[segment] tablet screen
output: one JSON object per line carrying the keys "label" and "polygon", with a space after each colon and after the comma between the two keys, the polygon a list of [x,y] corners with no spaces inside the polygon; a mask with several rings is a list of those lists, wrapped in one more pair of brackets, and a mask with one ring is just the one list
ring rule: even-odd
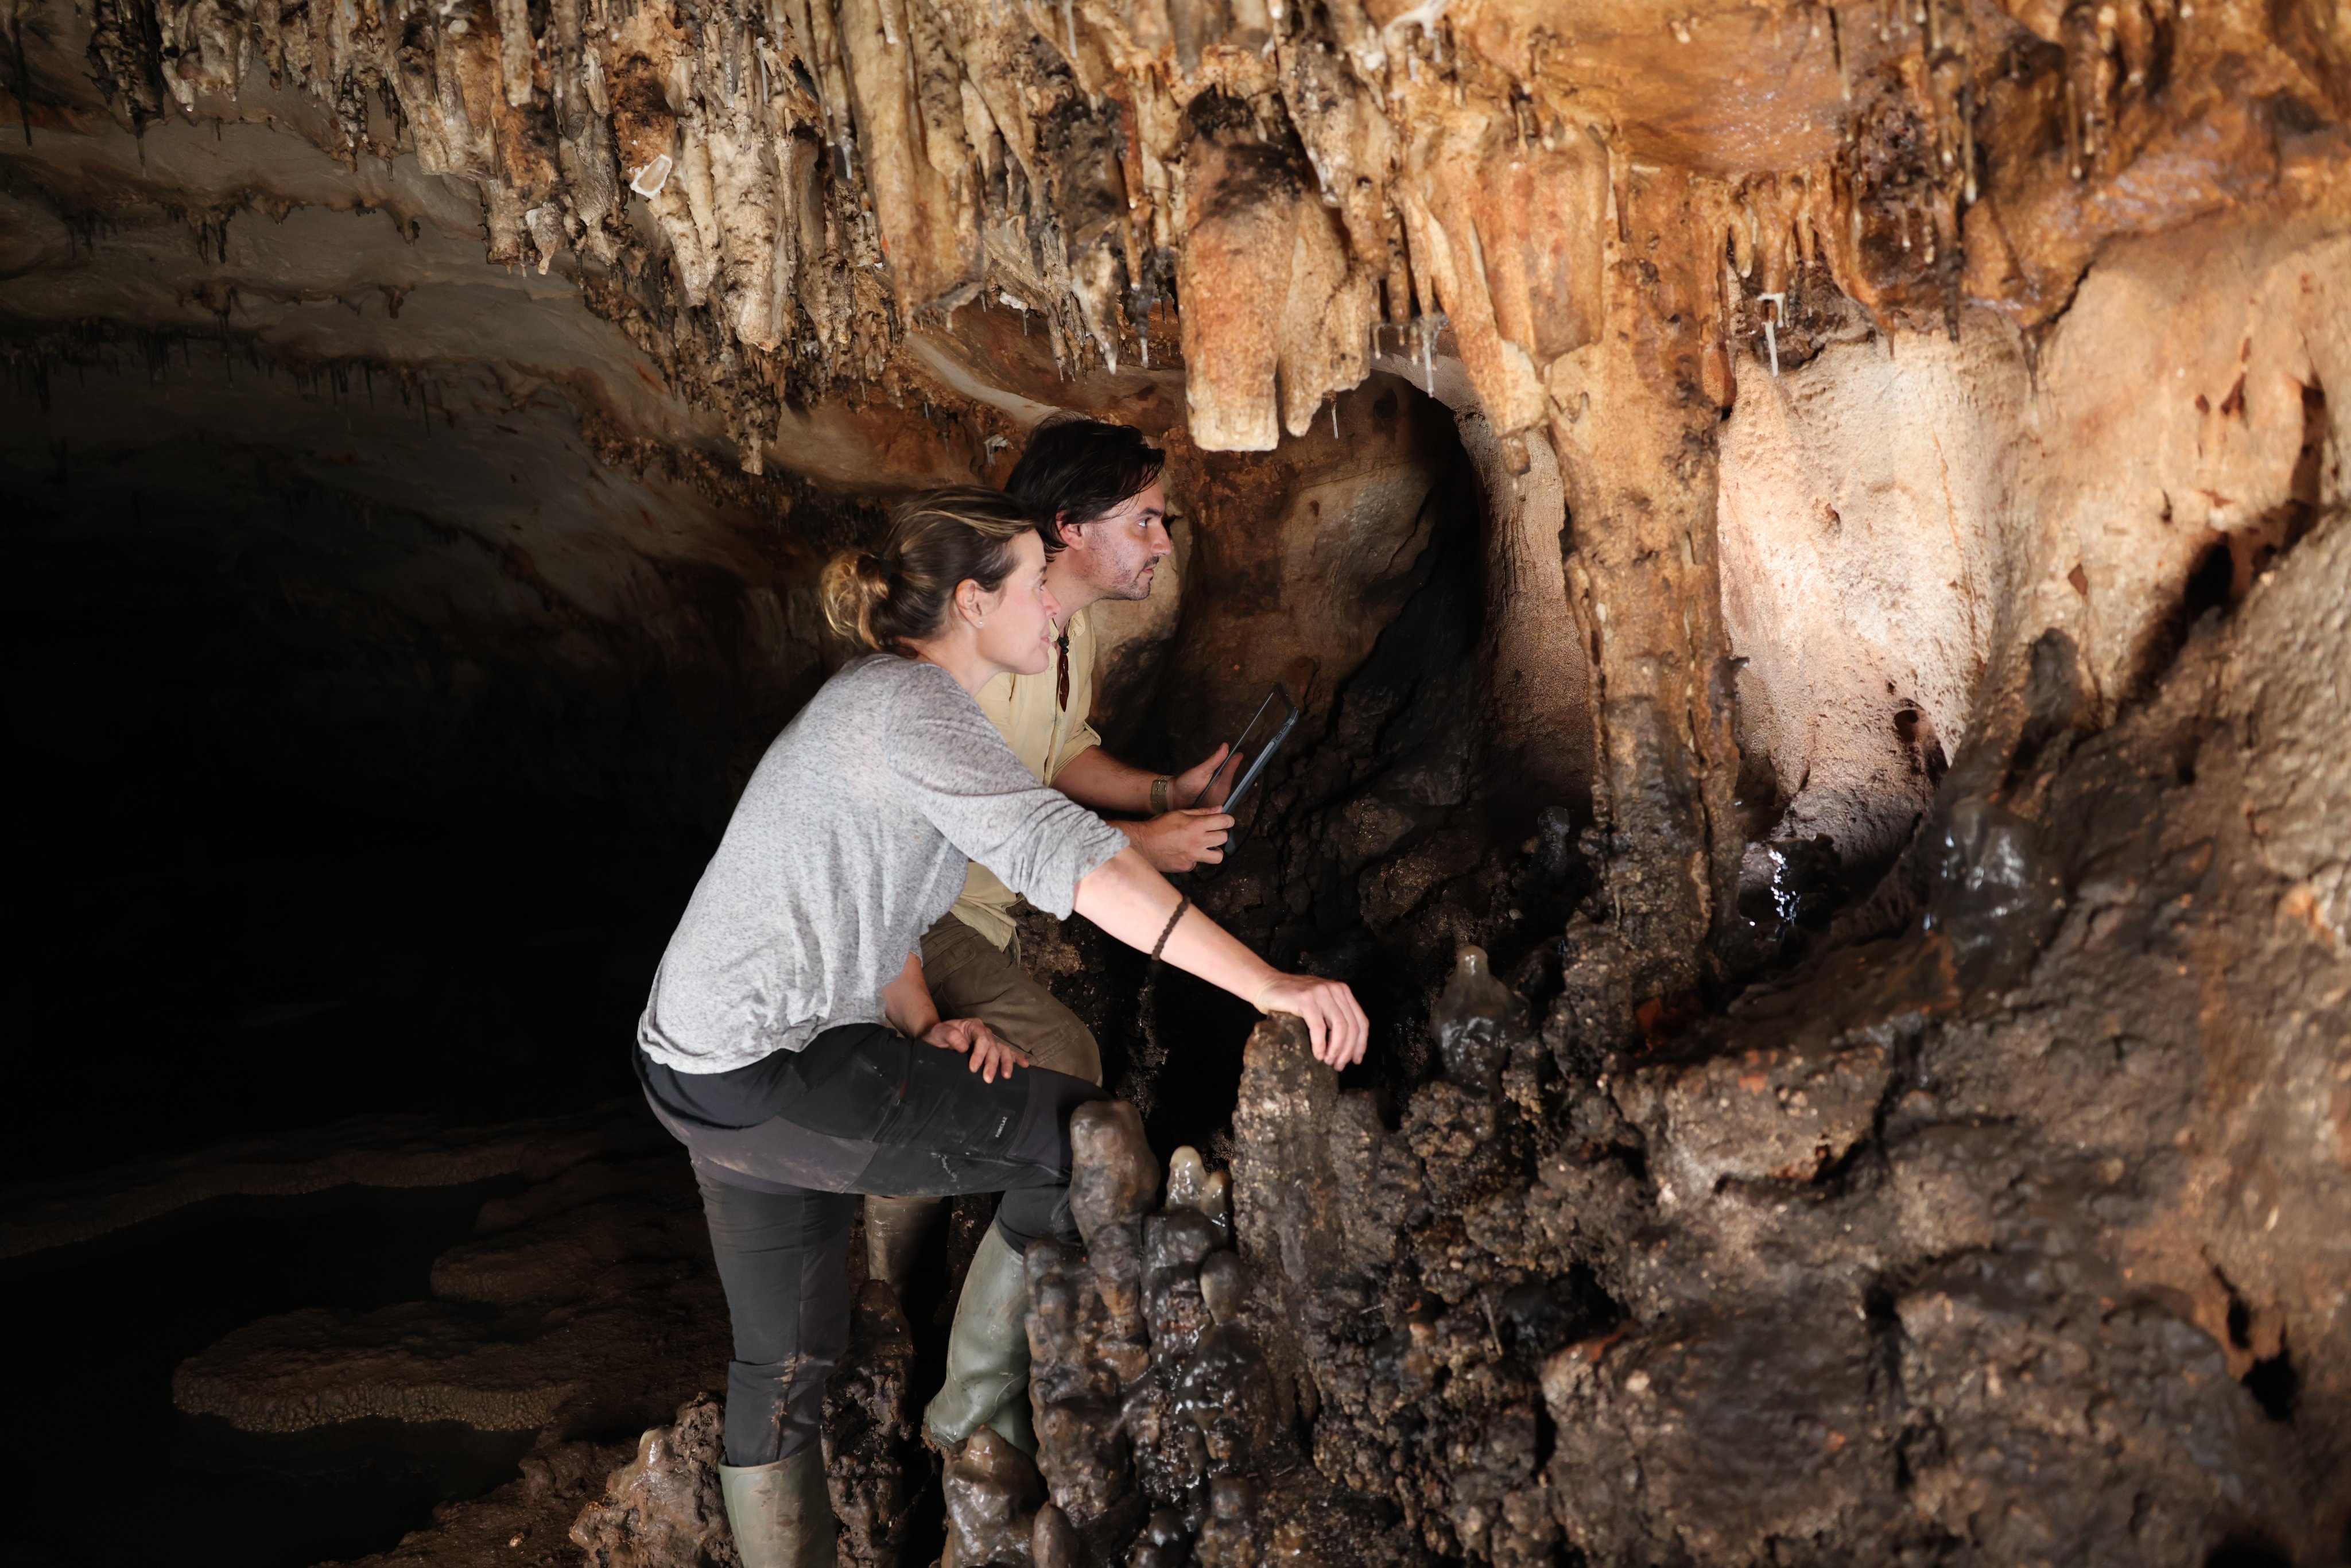
{"label": "tablet screen", "polygon": [[1222,808],[1228,813],[1235,812],[1296,724],[1301,713],[1286,684],[1277,684],[1268,694],[1231,747],[1226,758],[1201,793],[1205,796],[1214,784],[1238,757],[1245,769]]}

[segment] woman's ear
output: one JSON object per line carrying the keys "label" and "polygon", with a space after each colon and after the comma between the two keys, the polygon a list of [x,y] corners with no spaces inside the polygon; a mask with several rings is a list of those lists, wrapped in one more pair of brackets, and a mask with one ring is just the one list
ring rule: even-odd
{"label": "woman's ear", "polygon": [[976,627],[984,624],[985,611],[984,595],[977,580],[966,579],[958,582],[955,593],[955,602],[959,612]]}

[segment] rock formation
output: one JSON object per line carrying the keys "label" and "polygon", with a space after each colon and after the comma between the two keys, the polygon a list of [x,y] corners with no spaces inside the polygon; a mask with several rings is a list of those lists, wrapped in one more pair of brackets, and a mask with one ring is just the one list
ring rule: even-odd
{"label": "rock formation", "polygon": [[1319,1393],[1314,1456],[1323,1475],[1395,1503],[1407,1530],[1436,1554],[1507,1563],[1550,1561],[1562,1543],[1592,1562],[2330,1560],[2343,1543],[2343,1327],[2346,957],[2314,865],[2340,865],[2340,828],[2314,853],[2314,812],[2342,810],[2342,732],[2339,659],[2317,674],[2304,650],[2342,634],[2351,538],[2335,528],[2256,587],[2232,626],[2204,621],[2147,701],[2102,734],[2077,730],[2079,685],[2037,684],[2042,753],[2011,759],[2004,806],[1950,790],[1921,853],[1926,915],[1900,936],[1838,949],[1674,1040],[1604,1058],[1559,1014],[1539,1038],[1507,993],[1477,985],[1471,948],[1439,1014],[1447,1068],[1388,1129],[1368,1096],[1337,1094],[1294,1026],[1269,1022],[1253,1040],[1238,1111],[1236,1198],[1244,1250],[1278,1265],[1290,1355]]}
{"label": "rock formation", "polygon": [[[1081,1252],[1032,1258],[1041,1466],[982,1444],[932,1483],[905,1424],[933,1305],[861,1297],[860,1355],[833,1407],[836,1500],[851,1560],[904,1559],[935,1505],[960,1562],[2330,1563],[2351,1538],[2351,598],[2342,389],[2351,384],[2351,19],[2335,0],[16,0],[0,14],[0,312],[10,622],[41,656],[25,721],[47,816],[103,838],[168,755],[218,786],[586,800],[706,832],[764,744],[839,656],[813,608],[816,564],[904,489],[1004,474],[1029,428],[1062,407],[1134,422],[1166,445],[1179,552],[1152,601],[1104,608],[1103,730],[1155,766],[1192,761],[1286,680],[1310,710],[1238,853],[1193,896],[1277,960],[1347,977],[1374,1005],[1374,1058],[1341,1086],[1270,1024],[1144,973],[1074,922],[1035,955],[1098,1025],[1139,1119],[1087,1127]],[[538,1489],[465,1503],[436,1537],[455,1555],[508,1519],[572,1511],[625,1439],[716,1378],[724,1343],[683,1177],[581,1122],[395,1156],[325,1135],[41,1187],[0,1246],[30,1254],[221,1193],[306,1190],[401,1169],[526,1178],[416,1302],[249,1324],[181,1369],[183,1406],[269,1430],[362,1416],[544,1429]],[[596,1507],[674,1481],[678,1437]],[[584,1547],[622,1562],[627,1531],[581,1521]],[[1165,1184],[1148,1144],[1206,1147]]]}

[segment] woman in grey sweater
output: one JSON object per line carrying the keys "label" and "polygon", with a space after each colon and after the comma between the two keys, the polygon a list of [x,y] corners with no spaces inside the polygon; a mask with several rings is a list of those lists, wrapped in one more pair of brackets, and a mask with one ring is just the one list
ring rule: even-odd
{"label": "woman in grey sweater", "polygon": [[828,617],[872,653],[838,672],[774,742],[756,770],[664,955],[639,1030],[636,1068],[654,1113],[691,1153],[734,1327],[721,1481],[746,1568],[811,1568],[834,1562],[834,1531],[818,1445],[823,1388],[848,1343],[846,1242],[858,1195],[1005,1194],[967,1275],[949,1343],[947,1384],[925,1413],[931,1441],[956,1448],[982,1424],[1030,1448],[1021,1254],[1032,1239],[1077,1239],[1067,1202],[1069,1111],[1102,1092],[1082,1080],[1034,1068],[977,1020],[941,1019],[923,982],[919,939],[953,901],[976,860],[1042,910],[1082,914],[1106,931],[1259,1006],[1302,1017],[1321,1059],[1337,1068],[1362,1059],[1368,1021],[1343,983],[1278,972],[1179,897],[1115,829],[1030,776],[980,710],[975,694],[997,674],[1044,669],[1058,622],[1037,525],[1003,494],[969,488],[934,491],[901,506],[879,550],[838,558],[824,579]]}

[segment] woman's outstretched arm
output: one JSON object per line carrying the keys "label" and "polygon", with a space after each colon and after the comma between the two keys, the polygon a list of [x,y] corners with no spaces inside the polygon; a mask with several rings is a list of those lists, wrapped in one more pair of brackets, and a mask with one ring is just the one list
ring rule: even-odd
{"label": "woman's outstretched arm", "polygon": [[[1196,908],[1186,908],[1168,936],[1162,955],[1166,961],[1265,1010],[1295,1014],[1307,1024],[1316,1058],[1338,1069],[1362,1060],[1368,1041],[1368,1019],[1344,982],[1279,972]],[[1081,880],[1076,890],[1075,910],[1117,938],[1140,950],[1150,953],[1183,896],[1131,846]]]}

